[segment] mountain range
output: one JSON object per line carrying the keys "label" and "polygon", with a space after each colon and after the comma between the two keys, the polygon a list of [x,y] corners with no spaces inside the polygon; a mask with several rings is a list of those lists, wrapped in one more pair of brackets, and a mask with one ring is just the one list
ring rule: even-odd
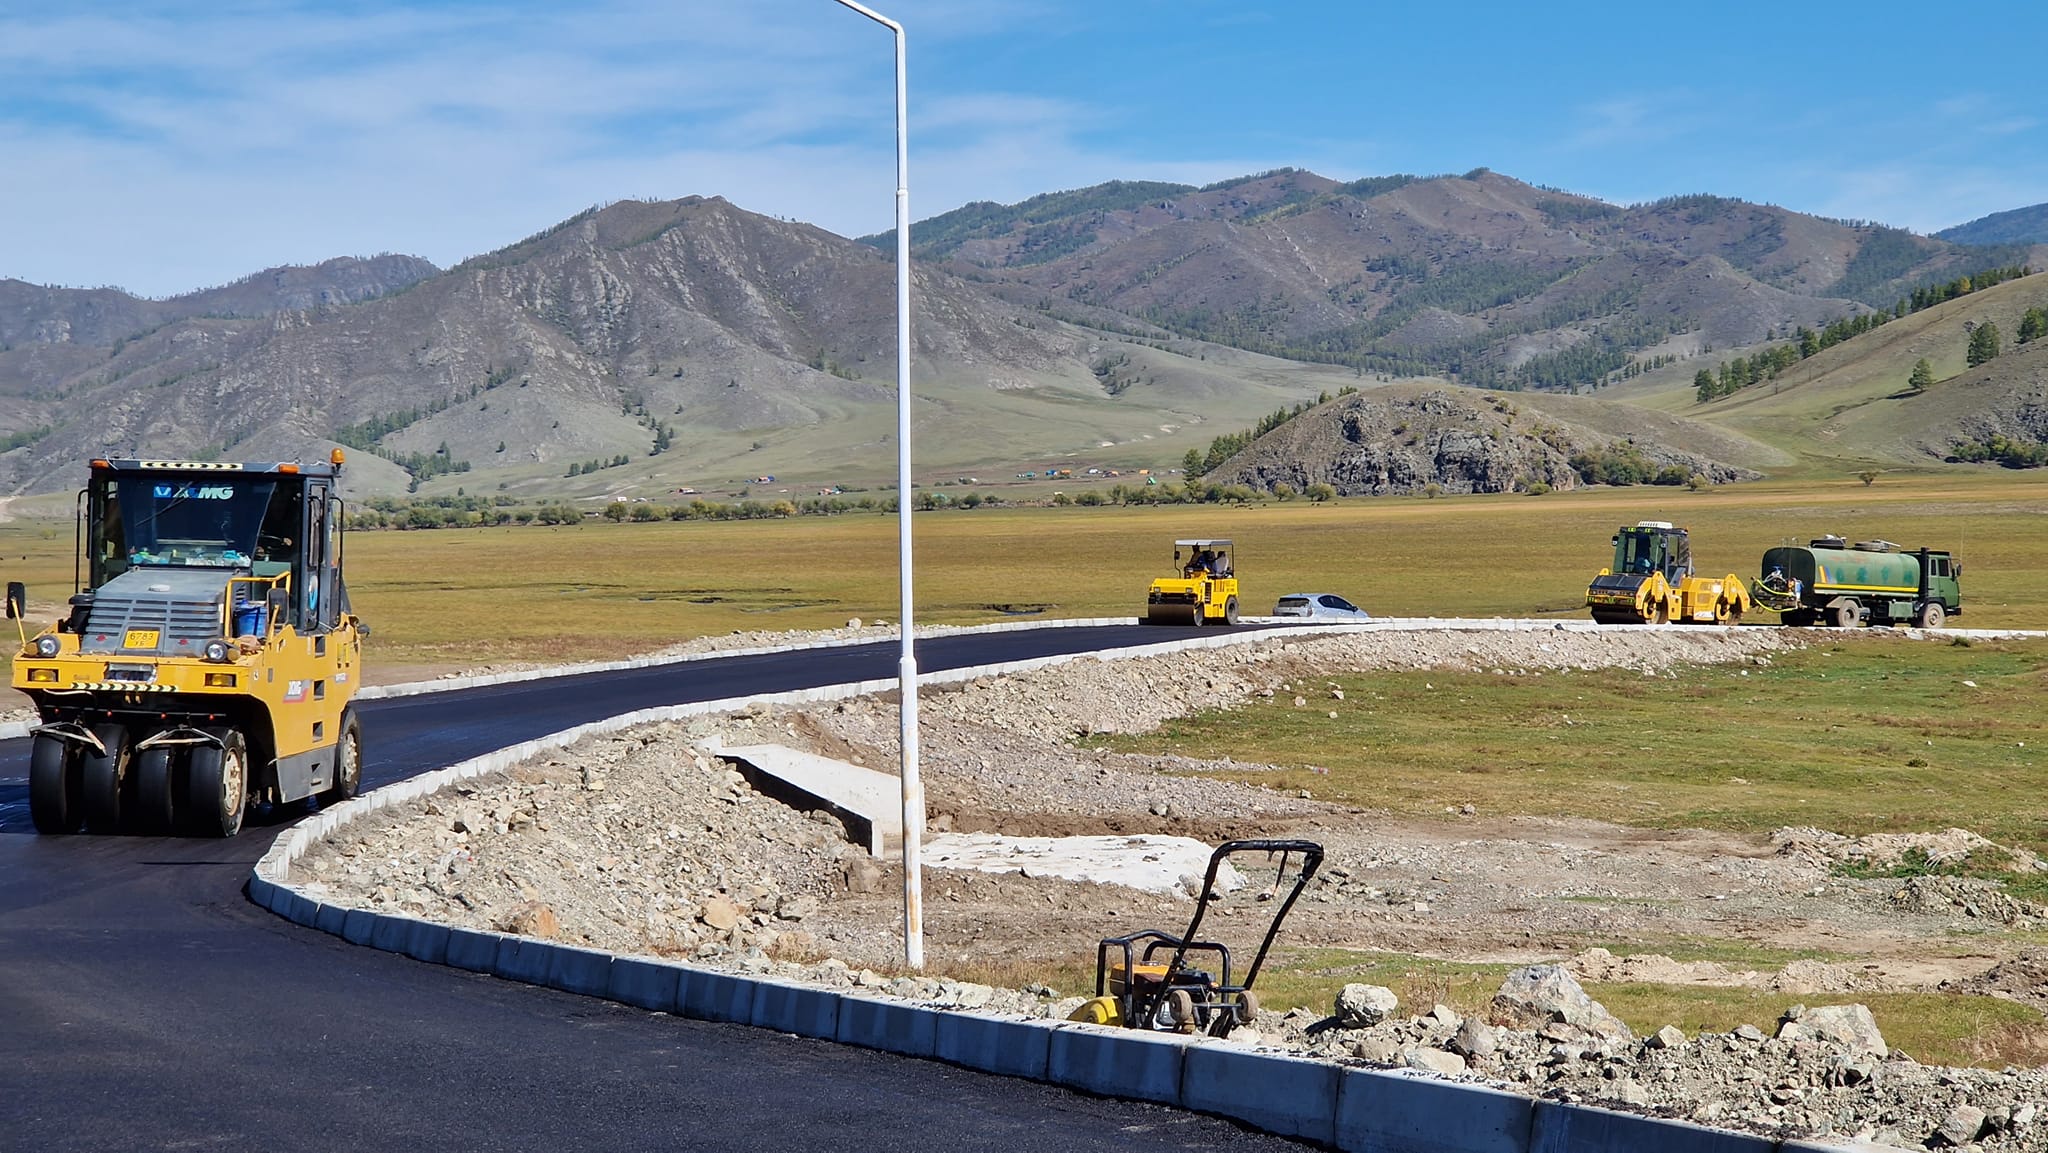
{"label": "mountain range", "polygon": [[[1975,246],[1705,195],[1623,207],[1486,172],[1343,182],[1286,169],[1206,187],[1118,182],[1008,205],[975,204],[914,225],[916,458],[933,475],[1041,470],[1051,464],[1157,468],[1276,409],[1385,377],[1578,392],[1891,304],[1914,288],[1989,267],[2048,263],[2044,246]],[[85,457],[106,453],[268,459],[353,447],[358,491],[496,489],[518,496],[649,494],[777,476],[801,485],[875,484],[892,473],[894,424],[893,237],[854,239],[741,210],[718,197],[612,203],[449,269],[394,255],[264,271],[230,285],[155,302],[119,292],[0,284],[0,494],[70,489]]]}
{"label": "mountain range", "polygon": [[1934,233],[1937,238],[1958,244],[1969,245],[2039,244],[2048,243],[2048,202],[2023,208],[1996,213]]}

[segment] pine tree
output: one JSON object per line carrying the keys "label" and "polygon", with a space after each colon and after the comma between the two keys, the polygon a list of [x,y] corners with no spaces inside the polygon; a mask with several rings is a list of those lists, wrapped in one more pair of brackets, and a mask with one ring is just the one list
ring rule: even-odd
{"label": "pine tree", "polygon": [[1713,399],[1718,395],[1718,384],[1712,371],[1704,368],[1697,371],[1694,380],[1698,401],[1704,403]]}
{"label": "pine tree", "polygon": [[1935,379],[1930,362],[1926,358],[1922,358],[1917,361],[1912,370],[1908,383],[1909,389],[1916,393],[1921,392],[1933,384]]}
{"label": "pine tree", "polygon": [[2036,307],[2028,310],[2023,316],[2018,329],[2017,343],[2025,344],[2048,335],[2048,310]]}
{"label": "pine tree", "polygon": [[1994,322],[1986,321],[1972,332],[1967,350],[1966,361],[1969,367],[1975,367],[1996,358],[2001,352],[2001,336]]}

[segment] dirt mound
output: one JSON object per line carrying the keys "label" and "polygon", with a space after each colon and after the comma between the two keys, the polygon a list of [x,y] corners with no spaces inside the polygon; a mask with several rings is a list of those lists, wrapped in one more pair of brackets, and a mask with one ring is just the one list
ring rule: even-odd
{"label": "dirt mound", "polygon": [[[1419,493],[1432,486],[1450,494],[1526,491],[1536,484],[1567,491],[1585,483],[1570,461],[1580,453],[1615,455],[1644,462],[1653,472],[1667,470],[1680,481],[1697,474],[1713,484],[1757,478],[1760,474],[1648,436],[1627,440],[1549,413],[1524,409],[1507,395],[1473,390],[1392,386],[1339,398],[1282,424],[1204,478],[1223,484],[1242,484],[1269,490],[1282,483],[1301,489],[1316,483],[1329,483],[1342,495],[1393,495]],[[1686,438],[1687,443],[1716,443],[1727,438],[1723,433]],[[1672,435],[1682,435],[1684,422],[1673,420]]]}
{"label": "dirt mound", "polygon": [[2048,949],[2031,949],[1999,963],[1980,975],[1946,983],[1942,986],[1953,991],[2003,997],[2029,1005],[2048,1013]]}
{"label": "dirt mound", "polygon": [[2008,871],[2048,871],[2048,863],[2029,851],[2002,845],[1960,827],[1926,833],[1870,834],[1854,838],[1810,827],[1786,827],[1773,831],[1771,839],[1781,855],[1800,856],[1822,865],[1843,864],[1875,870],[1895,869],[1916,861],[1930,868],[1958,868],[1970,863]]}
{"label": "dirt mound", "polygon": [[1637,983],[1759,988],[1801,995],[1887,990],[1896,987],[1893,982],[1856,966],[1798,959],[1776,972],[1733,969],[1712,961],[1682,962],[1661,954],[1634,954],[1618,958],[1607,949],[1595,947],[1570,958],[1563,966],[1585,980],[1600,983]]}

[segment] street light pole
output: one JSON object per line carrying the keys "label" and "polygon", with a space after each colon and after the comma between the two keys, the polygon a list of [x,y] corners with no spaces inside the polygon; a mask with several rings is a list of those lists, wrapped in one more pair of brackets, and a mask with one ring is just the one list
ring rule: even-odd
{"label": "street light pole", "polygon": [[905,961],[912,971],[923,969],[920,847],[925,825],[925,805],[918,760],[917,670],[913,644],[912,515],[910,384],[910,229],[908,179],[906,45],[903,26],[854,0],[835,1],[891,30],[895,48],[897,180],[895,198],[898,395],[898,485],[900,602],[899,617],[900,774],[903,844]]}

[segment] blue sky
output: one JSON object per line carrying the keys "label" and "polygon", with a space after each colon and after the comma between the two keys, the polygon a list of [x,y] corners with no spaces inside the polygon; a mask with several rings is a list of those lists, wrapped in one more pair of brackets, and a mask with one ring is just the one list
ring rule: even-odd
{"label": "blue sky", "polygon": [[[597,201],[702,194],[853,235],[890,226],[894,171],[888,34],[828,0],[266,3],[226,0],[48,4],[0,0],[0,277],[164,295],[229,281],[269,265],[400,250],[446,265],[526,236]],[[1395,172],[1460,172],[1477,166],[1622,202],[1703,191],[1930,231],[2000,210],[2048,201],[2048,86],[2039,71],[2048,7],[2035,0],[1929,3],[1412,3],[1173,0],[879,0],[910,29],[913,215],[1120,178],[1199,182],[1292,165],[1342,179]]]}

